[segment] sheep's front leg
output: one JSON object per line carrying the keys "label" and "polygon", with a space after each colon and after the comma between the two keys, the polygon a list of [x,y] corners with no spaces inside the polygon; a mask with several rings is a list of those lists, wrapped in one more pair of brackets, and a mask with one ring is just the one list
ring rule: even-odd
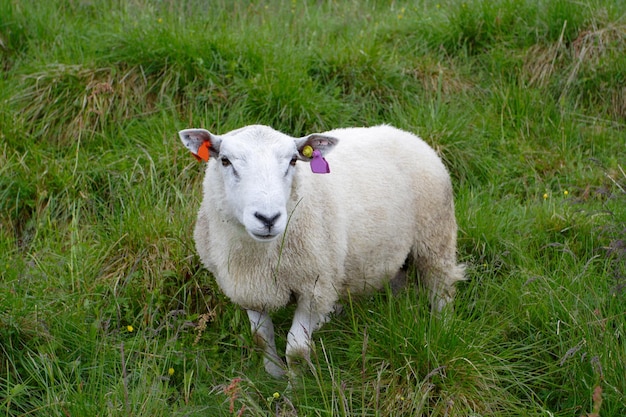
{"label": "sheep's front leg", "polygon": [[285,367],[277,352],[275,342],[273,323],[270,316],[265,312],[260,312],[252,310],[246,310],[251,324],[252,333],[255,344],[264,350],[264,367],[269,374],[277,378],[284,376],[285,372]]}
{"label": "sheep's front leg", "polygon": [[300,301],[295,312],[293,322],[287,338],[286,354],[287,362],[289,367],[297,363],[302,359],[310,365],[310,353],[312,342],[312,334],[325,321],[326,315],[310,308],[310,303]]}

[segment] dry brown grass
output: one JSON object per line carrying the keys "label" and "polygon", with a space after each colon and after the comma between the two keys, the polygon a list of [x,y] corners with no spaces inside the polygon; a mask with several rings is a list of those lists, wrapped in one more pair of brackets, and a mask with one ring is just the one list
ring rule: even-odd
{"label": "dry brown grass", "polygon": [[[153,112],[164,91],[158,88],[161,82],[156,75],[149,77],[144,74],[141,67],[121,68],[97,68],[81,65],[52,64],[41,70],[22,76],[20,92],[9,100],[10,104],[22,109],[20,116],[24,125],[30,127],[30,132],[34,137],[55,143],[64,143],[81,138],[88,139],[110,127],[110,120],[125,120]],[[72,103],[71,107],[65,104]]]}
{"label": "dry brown grass", "polygon": [[457,94],[470,90],[473,86],[472,82],[464,77],[454,68],[448,67],[442,61],[426,60],[420,60],[416,66],[405,72],[416,79],[421,85],[424,90],[431,93],[439,93],[444,95]]}
{"label": "dry brown grass", "polygon": [[[581,31],[576,39],[570,43],[565,42],[563,36],[556,42],[548,45],[540,44],[535,44],[526,51],[523,68],[527,84],[532,87],[544,88],[559,82],[559,93],[562,98],[574,91],[583,78],[590,78],[589,73],[594,73],[603,67],[604,62],[610,57],[620,54],[626,53],[626,24],[620,23],[610,23],[606,24],[594,23],[587,30]],[[599,85],[596,92],[598,96],[602,96],[601,101],[605,103],[610,115],[617,118],[626,118],[626,85],[621,80],[615,80],[611,83],[598,81]]]}

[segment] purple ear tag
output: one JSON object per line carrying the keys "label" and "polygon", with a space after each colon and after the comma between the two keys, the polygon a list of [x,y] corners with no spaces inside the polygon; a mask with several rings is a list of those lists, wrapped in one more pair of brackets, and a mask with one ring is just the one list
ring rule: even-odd
{"label": "purple ear tag", "polygon": [[312,159],[310,162],[311,169],[313,173],[323,174],[330,173],[329,165],[318,150],[314,150],[312,154]]}

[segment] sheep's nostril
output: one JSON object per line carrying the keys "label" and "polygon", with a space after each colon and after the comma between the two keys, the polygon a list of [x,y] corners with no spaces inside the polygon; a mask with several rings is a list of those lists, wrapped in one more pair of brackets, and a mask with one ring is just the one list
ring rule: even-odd
{"label": "sheep's nostril", "polygon": [[254,215],[257,219],[261,221],[270,231],[276,221],[281,215],[282,214],[278,213],[270,217],[265,215],[255,211]]}

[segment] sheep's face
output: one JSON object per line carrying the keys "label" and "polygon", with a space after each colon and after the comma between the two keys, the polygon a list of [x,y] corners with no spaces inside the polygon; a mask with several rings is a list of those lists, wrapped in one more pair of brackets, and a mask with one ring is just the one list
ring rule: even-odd
{"label": "sheep's face", "polygon": [[288,215],[286,207],[292,184],[298,153],[294,141],[275,132],[263,132],[246,130],[224,138],[221,144],[217,162],[224,184],[224,188],[229,207],[235,216],[253,238],[260,241],[273,240],[284,232],[287,224]]}
{"label": "sheep's face", "polygon": [[312,135],[299,139],[291,137],[264,126],[249,126],[221,136],[213,135],[201,129],[190,129],[179,132],[184,144],[197,156],[202,145],[207,146],[212,158],[213,168],[207,171],[207,175],[220,175],[224,188],[225,202],[232,215],[241,223],[252,238],[258,241],[271,241],[282,235],[285,231],[290,213],[286,212],[298,160],[310,160],[301,153],[305,145],[325,153],[337,143],[336,139],[319,135]]}

